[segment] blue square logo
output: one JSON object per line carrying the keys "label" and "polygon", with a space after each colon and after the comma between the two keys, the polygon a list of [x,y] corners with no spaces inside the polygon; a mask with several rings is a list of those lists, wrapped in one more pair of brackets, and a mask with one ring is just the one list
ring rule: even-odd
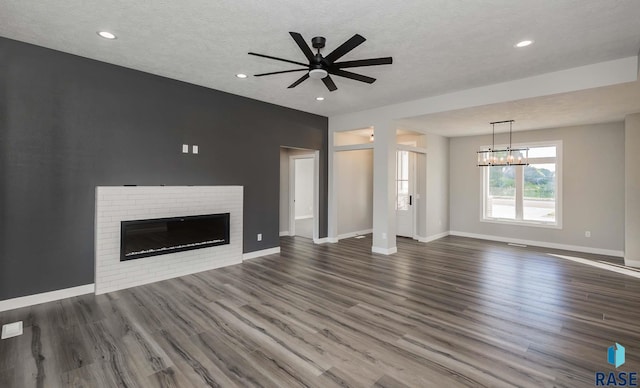
{"label": "blue square logo", "polygon": [[608,348],[607,356],[607,360],[609,364],[613,365],[617,368],[625,363],[625,348],[621,345],[615,342],[615,345]]}

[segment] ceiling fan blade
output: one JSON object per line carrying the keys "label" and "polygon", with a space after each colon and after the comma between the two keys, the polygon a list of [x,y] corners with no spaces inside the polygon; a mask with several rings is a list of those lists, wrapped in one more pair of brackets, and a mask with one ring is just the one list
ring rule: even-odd
{"label": "ceiling fan blade", "polygon": [[305,74],[300,78],[288,87],[289,88],[293,88],[295,87],[304,81],[309,78],[309,73]]}
{"label": "ceiling fan blade", "polygon": [[354,36],[345,42],[325,57],[326,60],[330,63],[332,63],[352,50],[364,42],[366,39],[359,34],[355,34]]}
{"label": "ceiling fan blade", "polygon": [[343,77],[363,82],[371,84],[372,83],[376,81],[376,79],[374,78],[358,74],[351,72],[338,69],[331,69],[330,68],[329,73],[334,75]]}
{"label": "ceiling fan blade", "polygon": [[308,68],[304,68],[306,69],[298,69],[281,71],[265,73],[257,74],[253,75],[257,77],[258,77],[262,76],[278,74],[294,72],[303,71],[308,71]]}
{"label": "ceiling fan blade", "polygon": [[357,67],[366,66],[371,66],[392,64],[392,57],[385,57],[381,58],[376,58],[360,60],[346,61],[337,63],[333,63],[333,67],[340,69],[345,68]]}
{"label": "ceiling fan blade", "polygon": [[322,79],[323,82],[329,91],[332,92],[338,89],[337,88],[337,87],[332,79],[328,74],[326,77]]}
{"label": "ceiling fan blade", "polygon": [[247,54],[256,56],[270,59],[280,61],[286,62],[299,65],[301,66],[305,66],[306,67],[310,65],[303,63],[289,60],[275,57],[266,55],[250,52]]}
{"label": "ceiling fan blade", "polygon": [[314,57],[313,53],[308,45],[305,41],[301,34],[296,32],[289,32],[292,37],[297,44],[300,48],[309,62],[313,61]]}

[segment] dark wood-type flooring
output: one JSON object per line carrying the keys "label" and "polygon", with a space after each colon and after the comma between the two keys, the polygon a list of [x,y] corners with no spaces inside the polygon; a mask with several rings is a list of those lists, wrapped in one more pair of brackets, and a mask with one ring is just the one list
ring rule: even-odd
{"label": "dark wood-type flooring", "polygon": [[498,243],[451,236],[428,244],[399,239],[399,253],[388,257],[370,253],[371,236],[363,239],[347,239],[337,244],[315,245],[308,239],[287,237],[281,239],[282,253],[228,267],[99,296],[88,295],[1,313],[0,324],[24,319],[25,335],[0,342],[0,387],[281,387],[296,386],[327,387],[586,386],[594,386],[594,372],[615,370],[606,363],[606,349],[616,341],[626,347],[626,364],[618,370],[640,371],[640,280],[546,255],[542,249],[517,248]]}

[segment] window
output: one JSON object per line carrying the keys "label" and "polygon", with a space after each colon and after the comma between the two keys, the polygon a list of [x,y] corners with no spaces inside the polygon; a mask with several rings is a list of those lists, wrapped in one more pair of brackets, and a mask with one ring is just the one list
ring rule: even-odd
{"label": "window", "polygon": [[535,226],[561,227],[561,142],[529,145],[529,166],[493,166],[483,168],[483,221],[525,224]]}
{"label": "window", "polygon": [[409,151],[397,151],[396,176],[396,210],[409,210],[409,204],[410,200],[409,193]]}

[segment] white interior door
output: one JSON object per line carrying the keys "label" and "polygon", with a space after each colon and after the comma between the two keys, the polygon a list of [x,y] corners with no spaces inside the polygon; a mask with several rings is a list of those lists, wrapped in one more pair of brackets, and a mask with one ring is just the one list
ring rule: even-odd
{"label": "white interior door", "polygon": [[416,207],[415,184],[415,179],[416,175],[415,168],[416,159],[414,153],[402,150],[397,150],[396,178],[396,224],[397,228],[396,235],[404,237],[414,238],[415,234],[415,211]]}

